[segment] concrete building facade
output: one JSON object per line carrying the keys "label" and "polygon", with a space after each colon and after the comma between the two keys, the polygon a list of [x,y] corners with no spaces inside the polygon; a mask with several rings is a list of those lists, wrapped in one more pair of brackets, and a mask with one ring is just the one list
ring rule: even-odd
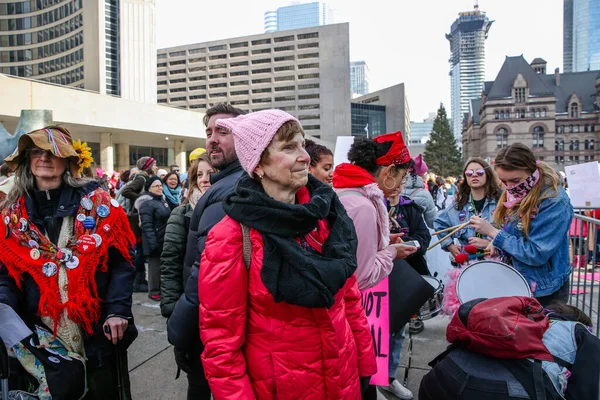
{"label": "concrete building facade", "polygon": [[9,2],[2,0],[0,4],[0,73],[45,81],[56,84],[75,87],[136,101],[156,102],[155,70],[156,50],[154,24],[154,0],[54,0]]}
{"label": "concrete building facade", "polygon": [[485,82],[480,98],[471,100],[470,112],[464,122],[463,141],[463,152],[465,159],[473,156],[477,156],[493,160],[499,149],[516,142],[521,142],[532,148],[537,158],[561,169],[566,165],[598,160],[598,142],[600,138],[600,71],[589,71],[577,73],[559,73],[557,68],[553,74],[547,74],[545,61],[537,58],[530,65],[522,56],[506,58],[505,62],[494,81]]}
{"label": "concrete building facade", "polygon": [[358,95],[365,95],[369,93],[369,70],[367,65],[365,61],[356,61],[350,63],[350,69],[351,91],[353,96]]}
{"label": "concrete building facade", "polygon": [[[358,97],[352,100],[352,104],[385,106],[385,125],[383,132],[375,131],[373,126],[370,122],[370,131],[369,136],[374,137],[381,133],[401,131],[404,136],[405,143],[410,143],[410,111],[404,82],[390,87]],[[364,134],[366,137],[366,130]],[[378,114],[372,114],[375,116]],[[364,130],[364,126],[361,128]]]}
{"label": "concrete building facade", "polygon": [[301,3],[280,7],[273,11],[268,11],[264,13],[264,27],[266,33],[320,26],[332,23],[330,13],[325,3],[317,1],[318,2],[311,2]]}
{"label": "concrete building facade", "polygon": [[461,123],[464,114],[468,112],[470,100],[480,96],[481,86],[485,79],[485,40],[487,39],[489,30],[493,22],[476,5],[473,11],[459,13],[459,17],[454,22],[451,27],[451,32],[445,36],[450,44],[451,55],[450,60],[451,96],[451,115],[453,122],[452,128],[458,143],[462,142],[460,138],[462,128]]}
{"label": "concrete building facade", "polygon": [[336,136],[350,133],[350,98],[349,25],[345,23],[227,39],[162,49],[158,50],[158,103],[186,109],[203,111],[215,104],[225,102],[249,111],[276,108],[289,112],[300,120],[307,134],[333,144]]}

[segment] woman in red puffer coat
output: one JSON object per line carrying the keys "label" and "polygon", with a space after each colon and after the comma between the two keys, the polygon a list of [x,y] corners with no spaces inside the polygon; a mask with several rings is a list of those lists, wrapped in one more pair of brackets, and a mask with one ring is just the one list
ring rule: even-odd
{"label": "woman in red puffer coat", "polygon": [[[361,387],[366,387],[376,368],[373,346],[355,277],[357,241],[352,222],[330,187],[308,175],[309,158],[304,149],[304,134],[298,121],[283,111],[267,110],[225,120],[218,120],[217,124],[233,133],[236,151],[241,164],[248,173],[239,180],[235,190],[223,203],[227,216],[210,231],[202,257],[199,280],[200,306],[200,335],[205,348],[201,358],[215,399],[305,399],[309,400],[336,399],[361,400]],[[240,223],[248,227],[251,249],[249,269],[244,262],[244,237]]]}

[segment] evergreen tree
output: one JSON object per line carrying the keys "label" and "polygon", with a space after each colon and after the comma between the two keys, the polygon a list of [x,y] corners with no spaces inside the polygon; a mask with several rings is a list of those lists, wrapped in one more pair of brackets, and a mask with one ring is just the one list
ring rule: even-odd
{"label": "evergreen tree", "polygon": [[430,137],[425,147],[424,158],[431,172],[443,177],[453,176],[457,176],[461,174],[463,166],[461,151],[458,147],[450,126],[444,106],[440,104]]}

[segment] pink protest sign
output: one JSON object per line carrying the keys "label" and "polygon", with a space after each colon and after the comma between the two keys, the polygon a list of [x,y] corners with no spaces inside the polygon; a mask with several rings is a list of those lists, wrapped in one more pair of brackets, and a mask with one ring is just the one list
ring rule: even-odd
{"label": "pink protest sign", "polygon": [[362,302],[369,324],[371,335],[372,335],[378,370],[377,374],[373,376],[370,382],[373,385],[387,386],[389,384],[388,377],[389,337],[389,291],[388,278],[386,278],[375,286],[362,292]]}

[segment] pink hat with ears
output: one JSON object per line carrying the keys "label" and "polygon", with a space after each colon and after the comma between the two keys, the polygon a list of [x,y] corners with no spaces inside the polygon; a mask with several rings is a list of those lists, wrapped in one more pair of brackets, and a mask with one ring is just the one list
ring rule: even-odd
{"label": "pink hat with ears", "polygon": [[244,170],[251,176],[259,163],[261,156],[273,139],[276,133],[283,124],[289,121],[294,121],[299,122],[293,116],[283,111],[276,109],[270,109],[237,116],[236,118],[217,119],[216,125],[231,131],[234,137],[235,150],[241,165]]}
{"label": "pink hat with ears", "polygon": [[415,175],[420,176],[424,174],[428,171],[428,167],[424,160],[423,159],[422,154],[419,154],[418,156],[414,158],[413,170]]}

